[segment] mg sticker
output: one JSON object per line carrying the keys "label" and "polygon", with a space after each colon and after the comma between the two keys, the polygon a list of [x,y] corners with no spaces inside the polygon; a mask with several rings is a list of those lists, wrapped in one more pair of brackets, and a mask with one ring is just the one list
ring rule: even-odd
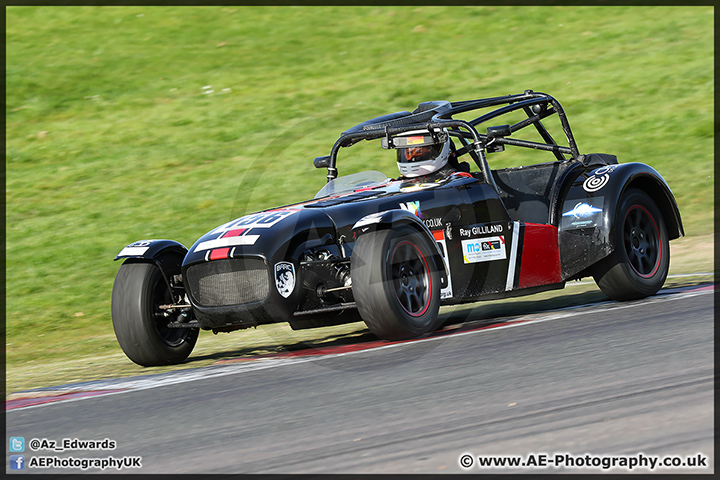
{"label": "mg sticker", "polygon": [[504,236],[493,236],[461,241],[462,245],[464,264],[506,259],[506,254]]}

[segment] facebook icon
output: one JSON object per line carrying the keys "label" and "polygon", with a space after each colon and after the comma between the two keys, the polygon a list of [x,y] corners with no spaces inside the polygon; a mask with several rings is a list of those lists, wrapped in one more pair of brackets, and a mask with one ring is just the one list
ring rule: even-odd
{"label": "facebook icon", "polygon": [[11,455],[10,458],[10,469],[13,470],[23,470],[24,468],[24,455]]}

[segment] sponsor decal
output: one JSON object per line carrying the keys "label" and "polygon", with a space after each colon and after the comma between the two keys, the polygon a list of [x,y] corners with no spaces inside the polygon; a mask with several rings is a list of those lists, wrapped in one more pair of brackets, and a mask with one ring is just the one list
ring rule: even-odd
{"label": "sponsor decal", "polygon": [[447,286],[441,289],[440,294],[440,299],[452,298],[453,294],[449,262],[448,257],[447,244],[445,238],[444,230],[434,230],[432,233],[442,255],[446,270],[448,274],[447,279]]}
{"label": "sponsor decal", "polygon": [[427,219],[423,220],[423,221],[428,228],[431,229],[435,228],[442,227],[442,222],[440,218],[429,218],[431,219]]}
{"label": "sponsor decal", "polygon": [[602,212],[602,209],[594,207],[588,204],[583,202],[578,202],[573,209],[567,212],[563,213],[563,217],[568,216],[572,216],[577,219],[581,218],[585,218],[597,212]]}
{"label": "sponsor decal", "polygon": [[418,218],[423,219],[424,217],[420,209],[419,201],[413,201],[415,202],[399,203],[401,209],[408,211],[413,214]]}
{"label": "sponsor decal", "polygon": [[294,289],[296,281],[295,278],[295,273],[294,264],[287,262],[280,262],[275,265],[274,270],[276,287],[281,296],[288,298],[292,293]]}
{"label": "sponsor decal", "polygon": [[431,229],[442,227],[442,220],[439,218],[425,218],[420,208],[420,201],[415,201],[413,202],[399,203],[401,209],[405,210],[411,213],[423,221],[428,228]]}
{"label": "sponsor decal", "polygon": [[595,170],[594,173],[596,175],[603,175],[607,173],[611,173],[619,166],[617,165],[606,165]]}
{"label": "sponsor decal", "polygon": [[506,259],[505,242],[504,236],[493,236],[491,237],[485,237],[474,239],[461,241],[462,246],[464,263],[465,264]]}
{"label": "sponsor decal", "polygon": [[502,224],[487,224],[481,225],[469,226],[465,228],[459,228],[459,232],[461,237],[474,237],[482,235],[495,234],[504,233],[504,228]]}
{"label": "sponsor decal", "polygon": [[407,145],[416,145],[424,143],[424,136],[414,136],[410,137],[407,137]]}
{"label": "sponsor decal", "polygon": [[452,240],[452,225],[448,223],[447,225],[446,223],[445,234],[445,235],[448,240]]}
{"label": "sponsor decal", "polygon": [[142,241],[137,241],[129,245],[129,247],[149,247],[156,240],[140,240]]}
{"label": "sponsor decal", "polygon": [[583,184],[583,189],[588,192],[592,193],[597,191],[601,189],[609,182],[610,176],[609,174],[613,172],[617,165],[609,165],[600,168],[594,171],[591,176],[586,179]]}
{"label": "sponsor decal", "polygon": [[569,200],[565,201],[561,221],[561,228],[567,229],[592,227],[598,225],[602,219],[604,197],[594,197],[581,200]]}
{"label": "sponsor decal", "polygon": [[131,256],[140,256],[144,255],[149,248],[152,243],[157,240],[140,240],[142,241],[137,241],[125,247],[118,255],[118,257]]}

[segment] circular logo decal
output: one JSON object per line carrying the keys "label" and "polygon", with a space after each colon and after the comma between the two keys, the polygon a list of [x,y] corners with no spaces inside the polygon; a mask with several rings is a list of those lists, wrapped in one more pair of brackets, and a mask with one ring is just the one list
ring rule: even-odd
{"label": "circular logo decal", "polygon": [[606,173],[600,176],[592,176],[587,178],[583,184],[584,190],[588,192],[594,192],[600,190],[608,183],[610,176]]}

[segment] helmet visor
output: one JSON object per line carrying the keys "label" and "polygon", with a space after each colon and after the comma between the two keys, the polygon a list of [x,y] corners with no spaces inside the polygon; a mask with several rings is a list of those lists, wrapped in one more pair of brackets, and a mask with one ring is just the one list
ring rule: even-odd
{"label": "helmet visor", "polygon": [[437,159],[436,158],[441,154],[442,144],[438,145],[430,145],[414,147],[397,148],[397,161],[402,164],[409,163],[413,163]]}

